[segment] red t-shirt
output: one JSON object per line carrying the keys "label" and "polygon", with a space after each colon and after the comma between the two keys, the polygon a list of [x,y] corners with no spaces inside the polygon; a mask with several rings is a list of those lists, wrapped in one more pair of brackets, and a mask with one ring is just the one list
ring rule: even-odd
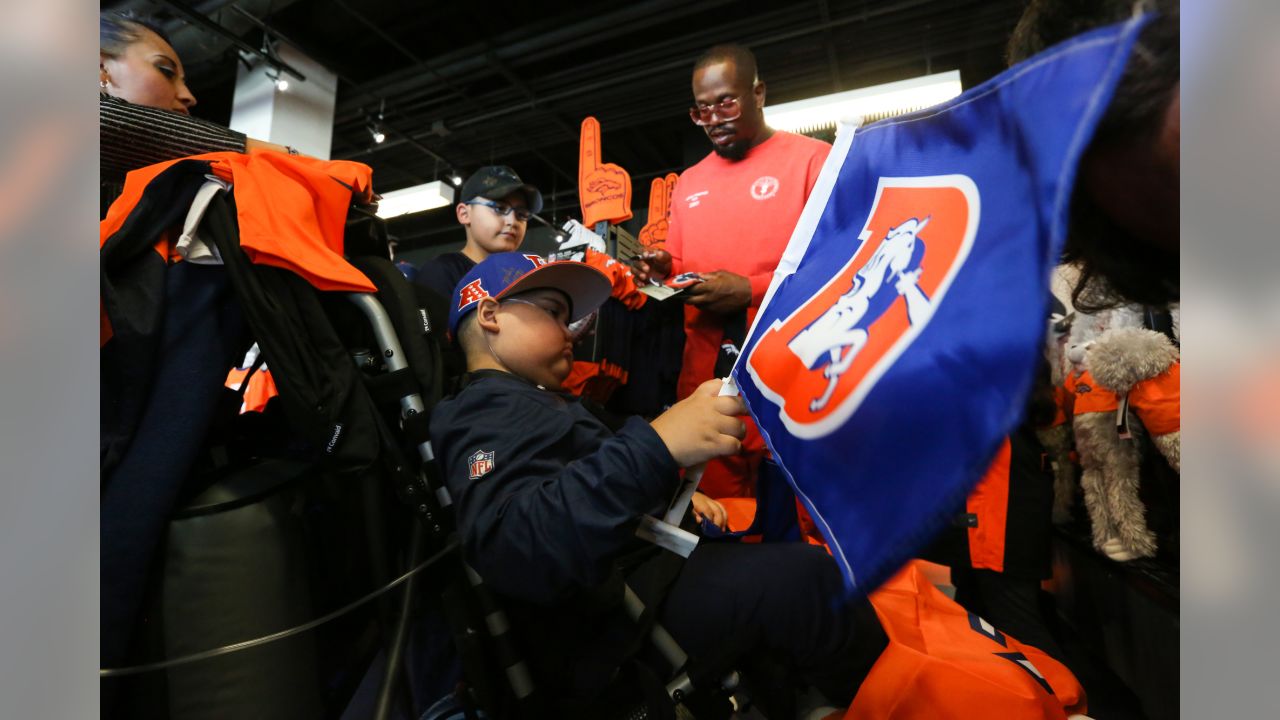
{"label": "red t-shirt", "polygon": [[[672,196],[670,227],[666,247],[673,257],[673,272],[726,270],[749,278],[752,291],[748,322],[753,319],[831,147],[828,143],[783,131],[775,131],[769,139],[749,151],[741,161],[729,161],[712,153],[680,176]],[[711,379],[723,334],[722,317],[687,306],[685,310],[686,343],[677,397],[686,397],[702,382]]]}

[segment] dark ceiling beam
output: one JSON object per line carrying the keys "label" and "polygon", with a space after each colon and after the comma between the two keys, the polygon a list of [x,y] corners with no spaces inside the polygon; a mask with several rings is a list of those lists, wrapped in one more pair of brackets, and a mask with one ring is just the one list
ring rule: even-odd
{"label": "dark ceiling beam", "polygon": [[[897,56],[887,57],[871,62],[859,62],[856,74],[846,74],[844,79],[856,86],[863,77],[879,83],[878,75],[914,66],[922,71],[923,65],[919,56],[911,52]],[[670,116],[656,102],[630,114],[609,117],[605,122],[606,131],[611,133],[652,124]],[[951,41],[934,45],[935,58],[956,54],[994,45],[1002,45],[1003,41],[976,43],[970,40],[955,39]],[[774,87],[785,87],[797,85],[801,80],[772,72]],[[498,145],[497,152],[507,154],[516,149]],[[483,125],[472,128],[477,134],[485,132]]]}
{"label": "dark ceiling beam", "polygon": [[[593,89],[607,86],[623,78],[629,81],[642,76],[648,71],[690,65],[694,56],[706,48],[708,43],[705,30],[695,28],[676,36],[638,46],[623,46],[592,62],[578,63],[569,69],[539,77],[536,90],[543,101],[550,102],[578,94],[577,88]],[[780,23],[801,26],[811,23],[810,19],[798,20],[794,9],[783,7],[769,12],[724,22],[716,31],[726,37],[746,37],[777,29]],[[424,95],[419,91],[408,104],[424,112],[433,101],[429,94],[424,102],[417,102]],[[520,64],[535,62],[530,56],[520,56]],[[705,5],[691,2],[689,5],[705,10]],[[519,109],[526,109],[529,105],[521,105]],[[662,19],[671,19],[670,13]]]}
{"label": "dark ceiling beam", "polygon": [[516,89],[524,95],[529,103],[531,109],[538,109],[573,139],[578,137],[580,130],[567,122],[552,108],[547,105],[545,101],[541,101],[527,83],[513,71],[493,52],[486,52],[486,58],[499,74],[503,77]]}
{"label": "dark ceiling beam", "polygon": [[[548,79],[540,78],[539,83],[568,87],[570,91],[549,97],[544,94],[538,97],[538,102],[545,103],[579,95],[584,91],[591,91],[611,85],[628,86],[635,80],[647,79],[650,74],[684,67],[689,61],[675,58],[687,58],[704,48],[707,41],[703,32],[695,31],[658,43],[649,42],[640,48],[611,53],[606,61],[580,64],[578,71],[562,72]],[[741,36],[760,33],[769,28],[776,29],[780,23],[798,23],[794,10],[785,8],[727,22],[718,30],[729,36]],[[439,108],[432,110],[399,98],[406,111],[442,120],[451,131],[465,133],[466,127],[458,128],[457,121],[443,116],[448,106],[437,101],[433,104]],[[479,127],[476,118],[486,119],[505,114],[486,111],[491,107],[510,104],[500,91],[487,94],[485,113],[464,115],[467,125]],[[513,116],[514,124],[521,126],[513,135],[518,138],[528,137],[527,127],[536,117],[529,115],[528,110],[537,109],[537,104],[529,103],[521,106],[523,113]],[[583,87],[583,77],[598,78],[603,76],[609,79]],[[666,63],[657,69],[651,65],[653,58],[665,59]],[[393,151],[396,145],[390,141],[376,150]],[[424,119],[419,126],[428,128],[434,120]],[[629,98],[620,101],[621,108],[631,103]],[[418,137],[428,137],[430,133],[423,131]],[[662,18],[669,21],[673,15],[669,13]],[[803,18],[803,23],[811,22],[810,18]],[[339,130],[343,129],[344,123],[339,122]]]}
{"label": "dark ceiling beam", "polygon": [[352,8],[342,0],[330,0],[341,8],[385,43],[417,65],[425,62],[419,56],[384,31],[375,23],[369,19],[363,14]]}
{"label": "dark ceiling beam", "polygon": [[[425,66],[427,61],[397,41],[365,16],[349,6],[344,0],[332,0],[340,7],[398,52],[405,56],[418,66]],[[452,91],[465,102],[480,110],[483,110],[464,88],[459,87],[448,78],[429,68],[427,72]],[[567,179],[571,177],[568,173],[550,160],[539,153],[536,148],[528,147],[528,150],[542,159],[556,172]],[[512,75],[513,81],[527,96],[532,97],[532,93],[522,81]],[[399,133],[405,142],[417,143],[417,139],[410,135]],[[492,62],[498,63],[496,56]],[[434,157],[440,157],[433,152]]]}
{"label": "dark ceiling beam", "polygon": [[[641,3],[626,3],[618,10],[576,22],[555,25],[546,32],[531,35],[526,27],[490,39],[488,43],[502,60],[517,59],[523,62],[538,61],[547,50],[556,55],[572,53],[583,47],[614,37],[622,36],[689,13],[705,10],[709,6],[728,4],[732,0],[716,0],[710,3],[690,3],[683,0],[651,0]],[[486,69],[485,44],[476,44],[446,54],[432,60],[405,68],[365,84],[364,90],[412,100],[412,94],[424,85],[422,73],[437,73],[441,76],[456,77]],[[350,112],[349,104],[339,103],[339,115]]]}
{"label": "dark ceiling beam", "polygon": [[[478,139],[484,137],[499,142],[490,150],[500,157],[516,157],[529,144],[550,149],[558,145],[563,150],[562,154],[571,162],[575,143],[556,142],[553,138],[560,136],[557,132],[542,132],[530,127],[519,135],[528,141],[520,144],[503,143],[501,139],[510,137],[511,133],[495,132],[491,126],[478,125],[466,131],[459,131],[455,136],[473,136]],[[920,66],[921,61],[916,53],[906,52],[902,54],[888,56],[878,53],[875,61],[863,61],[856,64],[857,73],[845,76],[845,80],[855,85],[863,78],[876,82],[881,81],[877,76],[907,67]],[[647,125],[670,116],[663,103],[647,102],[626,115],[612,115],[604,122],[611,133]],[[1004,44],[1000,39],[978,42],[962,33],[957,37],[943,39],[933,45],[935,56],[942,57],[970,51],[995,44]],[[778,72],[770,71],[775,88],[794,87],[802,82],[803,73],[795,77],[779,68]],[[621,99],[616,102],[604,97],[601,104],[617,104]],[[543,151],[535,155],[540,159],[547,157]],[[629,167],[638,170],[649,163]],[[682,93],[675,102],[685,99]],[[576,187],[576,178],[569,181]]]}
{"label": "dark ceiling beam", "polygon": [[[685,56],[661,62],[644,65],[630,64],[628,71],[612,72],[598,66],[594,66],[596,81],[577,84],[562,91],[540,94],[542,102],[552,102],[589,93],[612,86],[624,85],[629,81],[687,65],[689,61]],[[888,6],[882,6],[875,9],[817,24],[805,23],[783,32],[775,32],[743,43],[754,48],[810,35],[857,22],[867,21],[874,18],[929,4],[933,0],[907,0]],[[533,103],[526,101],[522,103],[504,104],[501,109],[495,110],[457,122],[450,123],[449,127],[457,129],[533,108]],[[705,31],[695,30],[683,38],[697,38],[688,44],[699,47],[705,42]]]}
{"label": "dark ceiling beam", "polygon": [[641,156],[645,156],[652,158],[651,162],[669,162],[669,158],[663,157],[663,154],[655,143],[644,132],[635,132],[630,134],[629,140],[639,147],[639,152]]}
{"label": "dark ceiling beam", "polygon": [[[565,141],[562,127],[537,111],[554,102],[561,116],[596,113],[611,132],[661,121],[688,98],[684,83],[673,81],[673,73],[687,65],[687,60],[669,58],[690,55],[688,48],[701,48],[707,41],[705,31],[669,38],[629,51],[614,53],[596,63],[582,62],[573,70],[540,76],[532,83],[515,76],[530,91],[507,112],[488,112],[456,120],[437,111],[420,111],[416,117],[443,119],[453,132],[439,147],[450,147],[466,139],[488,142],[486,153],[457,152],[460,161],[475,163],[499,156],[518,163],[525,152],[552,167],[548,154],[572,165],[575,143]],[[855,86],[861,83],[886,81],[885,77],[924,66],[919,42],[903,44],[900,39],[931,17],[934,21],[928,44],[932,58],[950,57],[947,63],[964,62],[955,58],[1004,42],[1004,33],[1011,28],[1018,12],[1017,2],[967,3],[939,19],[937,2],[914,0],[876,7],[831,20],[829,28],[815,28],[813,4],[802,16],[792,10],[787,22],[779,22],[769,12],[764,23],[749,24],[760,16],[725,25],[724,32],[749,28],[755,32],[733,33],[764,56],[762,62],[777,97],[785,87],[802,94],[827,92],[824,82],[814,75],[810,57],[824,53],[821,45],[795,43],[815,33],[865,21],[856,32],[841,32],[835,45],[843,83]],[[631,169],[638,171],[653,167],[650,148],[637,144],[631,149],[633,137],[625,136],[612,148],[643,161]],[[509,107],[511,91],[497,89],[471,98],[485,108]],[[434,137],[421,121],[416,137]],[[391,139],[374,153],[395,152]],[[655,56],[667,59],[655,65],[641,60]],[[501,74],[500,69],[488,67],[485,74]],[[560,87],[550,91],[542,89],[553,82]],[[571,81],[580,78],[594,78],[591,82]],[[509,73],[517,72],[504,62]]]}
{"label": "dark ceiling beam", "polygon": [[[627,86],[633,81],[645,79],[688,65],[688,59],[680,58],[656,64],[638,66],[632,65],[630,71],[612,72],[605,68],[601,68],[601,79],[577,84],[560,91],[541,93],[540,102],[549,103],[590,95],[602,105],[611,103],[612,99],[599,93],[614,88],[620,103],[626,98],[635,96],[634,89]],[[527,101],[522,103],[505,103],[498,109],[449,123],[450,128],[458,131],[532,109],[532,104]],[[884,47],[884,51],[868,52],[869,55],[880,58],[875,65],[902,65],[901,57],[917,57],[919,51],[913,47],[904,47],[894,39],[870,41]],[[811,26],[750,39],[746,44],[756,48],[796,39],[820,31],[825,28]],[[492,93],[487,97],[480,97],[481,104],[491,108],[500,104],[494,101],[501,93]],[[857,21],[858,18],[847,17],[831,21],[831,26],[835,27]],[[899,5],[903,7],[912,7],[926,4],[927,0],[913,0]],[[645,105],[650,107],[663,104],[647,97]],[[765,74],[771,77],[778,75],[774,69],[765,68]],[[960,30],[970,25],[967,21],[960,21],[956,27]],[[678,92],[681,99],[688,98],[682,87]],[[880,13],[870,12],[872,16]]]}
{"label": "dark ceiling beam", "polygon": [[306,80],[305,76],[299,71],[278,58],[272,53],[254,47],[241,39],[238,35],[219,24],[193,8],[178,0],[161,0],[164,4],[170,7],[193,23],[228,40],[232,45],[244,52],[259,58],[302,81]]}
{"label": "dark ceiling beam", "polygon": [[[823,44],[827,57],[831,80],[831,93],[838,92],[843,86],[841,81],[839,65],[837,61],[831,29],[826,29],[823,33]],[[820,21],[824,24],[830,23],[831,19],[828,0],[817,0]]]}
{"label": "dark ceiling beam", "polygon": [[[767,36],[760,39],[744,43],[754,47],[760,44],[783,41],[817,32],[830,33],[831,29],[857,22],[868,22],[884,17],[891,18],[906,11],[934,6],[937,0],[908,0],[890,5],[881,5],[826,22],[796,21],[794,9],[785,7],[775,11],[725,23],[717,30],[725,37]],[[593,77],[608,76],[612,79],[618,76],[608,71],[607,67],[625,67],[631,77],[642,74],[645,69],[663,69],[648,67],[644,63],[677,55],[690,57],[706,45],[706,30],[696,29],[688,33],[657,46],[651,45],[634,50],[611,53],[609,58],[600,63],[584,63],[571,73],[588,73]],[[420,94],[415,91],[430,86],[419,76],[412,80],[409,87],[401,87],[405,92],[396,96],[403,103],[414,107]],[[442,73],[480,70],[479,56],[483,49],[468,48],[464,53],[467,65],[461,69],[455,65],[441,69]],[[569,89],[568,95],[577,94],[577,86],[594,91],[600,84],[581,84]],[[548,102],[560,99],[565,93],[552,95],[542,92],[538,97]],[[779,21],[790,20],[793,27],[782,33],[778,32]],[[686,9],[706,10],[706,3],[688,3]],[[565,52],[575,48],[563,45],[554,47],[555,52]],[[515,55],[510,46],[505,46],[501,57]],[[518,55],[522,63],[535,61],[528,55]],[[513,111],[532,107],[525,103],[512,107]],[[664,21],[672,17],[671,12],[655,20]],[[590,22],[609,21],[609,15]]]}

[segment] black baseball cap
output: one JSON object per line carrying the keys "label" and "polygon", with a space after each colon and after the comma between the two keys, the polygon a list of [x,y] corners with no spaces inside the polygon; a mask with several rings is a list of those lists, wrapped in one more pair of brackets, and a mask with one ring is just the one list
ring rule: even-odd
{"label": "black baseball cap", "polygon": [[479,169],[466,180],[461,189],[460,201],[465,202],[477,197],[492,200],[501,200],[515,192],[521,192],[525,197],[528,208],[531,213],[539,213],[543,207],[543,197],[536,187],[523,182],[513,169],[507,166],[486,166]]}

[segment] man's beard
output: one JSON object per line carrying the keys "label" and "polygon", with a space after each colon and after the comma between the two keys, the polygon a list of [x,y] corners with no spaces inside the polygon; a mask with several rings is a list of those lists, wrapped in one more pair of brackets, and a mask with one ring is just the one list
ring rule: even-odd
{"label": "man's beard", "polygon": [[731,161],[739,161],[744,159],[750,148],[749,140],[740,140],[724,146],[713,145],[713,150],[718,156]]}

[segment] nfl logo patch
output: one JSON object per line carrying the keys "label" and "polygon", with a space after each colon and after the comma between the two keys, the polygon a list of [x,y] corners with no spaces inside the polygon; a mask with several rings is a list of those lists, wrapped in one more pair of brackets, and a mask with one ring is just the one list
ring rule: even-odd
{"label": "nfl logo patch", "polygon": [[492,470],[494,466],[494,451],[487,451],[479,450],[468,457],[469,469],[469,477],[473,480],[480,478]]}

